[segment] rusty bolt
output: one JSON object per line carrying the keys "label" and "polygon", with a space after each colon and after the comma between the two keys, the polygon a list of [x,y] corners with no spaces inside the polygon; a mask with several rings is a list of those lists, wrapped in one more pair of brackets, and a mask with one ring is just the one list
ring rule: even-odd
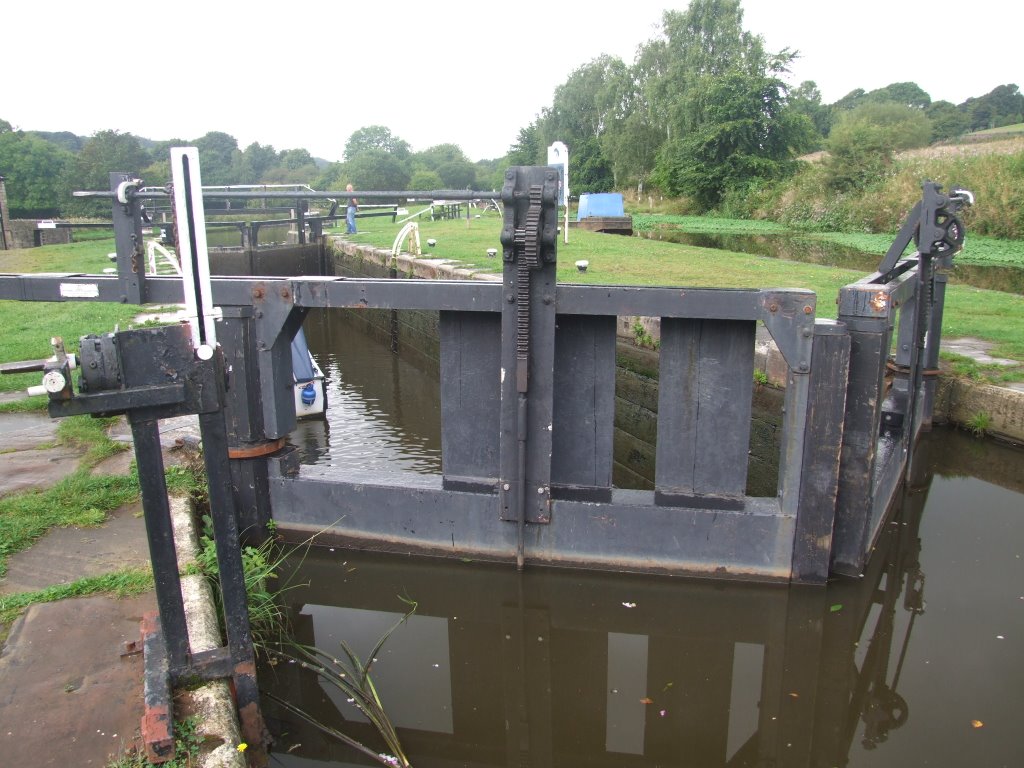
{"label": "rusty bolt", "polygon": [[264,289],[261,287],[257,287],[253,289],[253,298],[257,300],[263,299],[265,295]]}
{"label": "rusty bolt", "polygon": [[290,290],[287,288],[282,288],[280,292],[280,294],[281,298],[286,299],[286,300],[290,298],[291,294],[290,295]]}
{"label": "rusty bolt", "polygon": [[778,308],[778,304],[773,303],[769,306],[769,310],[772,312],[776,312]]}
{"label": "rusty bolt", "polygon": [[804,313],[809,315],[813,312],[813,308],[809,305],[804,306]]}

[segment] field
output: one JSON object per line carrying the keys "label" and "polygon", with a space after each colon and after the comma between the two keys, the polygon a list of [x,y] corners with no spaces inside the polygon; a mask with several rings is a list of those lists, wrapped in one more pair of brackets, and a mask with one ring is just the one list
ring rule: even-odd
{"label": "field", "polygon": [[[865,276],[861,271],[779,260],[657,241],[570,230],[568,246],[560,238],[558,245],[558,275],[560,281],[589,284],[654,285],[737,288],[797,287],[813,290],[818,296],[818,316],[836,317],[835,299],[840,288]],[[948,293],[943,327],[946,338],[967,336],[984,339],[994,345],[992,354],[1024,362],[1024,296],[951,284]],[[487,248],[499,248],[500,219],[492,213],[480,218],[440,221],[419,220],[424,257],[448,259],[484,272],[501,272],[501,259],[486,256]],[[367,219],[359,221],[360,231],[352,240],[390,249],[400,225],[381,219]],[[996,241],[1008,249],[1012,266],[1024,266],[1024,245],[1016,241]],[[871,236],[872,250],[883,254],[891,242],[891,236]],[[767,223],[736,221],[737,231],[749,232],[751,227],[777,227]],[[579,273],[573,265],[578,259],[590,262],[586,273]],[[437,240],[433,249],[426,245],[428,239]],[[969,238],[970,247],[983,238]],[[1024,377],[1024,373],[1012,373],[1011,378]],[[850,236],[835,234],[837,240]],[[721,231],[722,220],[714,231]]]}

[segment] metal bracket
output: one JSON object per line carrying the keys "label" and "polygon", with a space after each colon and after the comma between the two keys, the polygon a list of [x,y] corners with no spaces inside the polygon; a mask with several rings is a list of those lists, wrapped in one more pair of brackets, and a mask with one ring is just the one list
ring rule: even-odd
{"label": "metal bracket", "polygon": [[879,266],[877,271],[885,278],[881,282],[889,282],[889,275],[910,243],[914,242],[920,254],[926,256],[932,255],[944,257],[950,262],[944,266],[951,266],[951,257],[960,250],[964,241],[964,230],[962,222],[957,215],[964,206],[973,205],[974,195],[969,191],[955,188],[949,196],[942,194],[940,184],[926,180],[922,186],[922,200],[912,208],[896,237]]}
{"label": "metal bracket", "polygon": [[[517,522],[517,564],[521,569],[524,559],[524,531],[526,522],[546,522],[550,520],[551,389],[550,372],[553,368],[555,310],[554,301],[557,226],[558,173],[549,167],[513,167],[506,172],[502,195],[504,218],[501,240],[505,265],[504,280],[506,299],[502,323],[502,430],[500,494],[502,519]],[[539,366],[546,373],[533,382],[530,373],[531,366]],[[540,460],[545,456],[548,462],[543,467]]]}
{"label": "metal bracket", "polygon": [[815,326],[816,296],[813,292],[798,292],[791,289],[783,291],[764,290],[760,292],[761,319],[792,371],[799,373],[809,373]]}

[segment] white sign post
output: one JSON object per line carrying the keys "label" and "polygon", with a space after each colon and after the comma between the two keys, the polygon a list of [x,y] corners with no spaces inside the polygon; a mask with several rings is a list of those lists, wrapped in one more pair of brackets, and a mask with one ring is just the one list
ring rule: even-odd
{"label": "white sign post", "polygon": [[549,166],[558,168],[560,176],[559,204],[565,206],[565,221],[563,229],[564,243],[568,245],[569,217],[569,154],[568,149],[562,141],[556,141],[547,148],[547,162]]}

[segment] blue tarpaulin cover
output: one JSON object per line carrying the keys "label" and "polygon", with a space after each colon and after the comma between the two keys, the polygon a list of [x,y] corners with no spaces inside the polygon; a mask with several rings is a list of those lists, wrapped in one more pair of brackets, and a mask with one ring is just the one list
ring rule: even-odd
{"label": "blue tarpaulin cover", "polygon": [[587,218],[596,217],[624,217],[623,197],[621,193],[588,193],[580,195],[580,200],[577,217],[577,221]]}

